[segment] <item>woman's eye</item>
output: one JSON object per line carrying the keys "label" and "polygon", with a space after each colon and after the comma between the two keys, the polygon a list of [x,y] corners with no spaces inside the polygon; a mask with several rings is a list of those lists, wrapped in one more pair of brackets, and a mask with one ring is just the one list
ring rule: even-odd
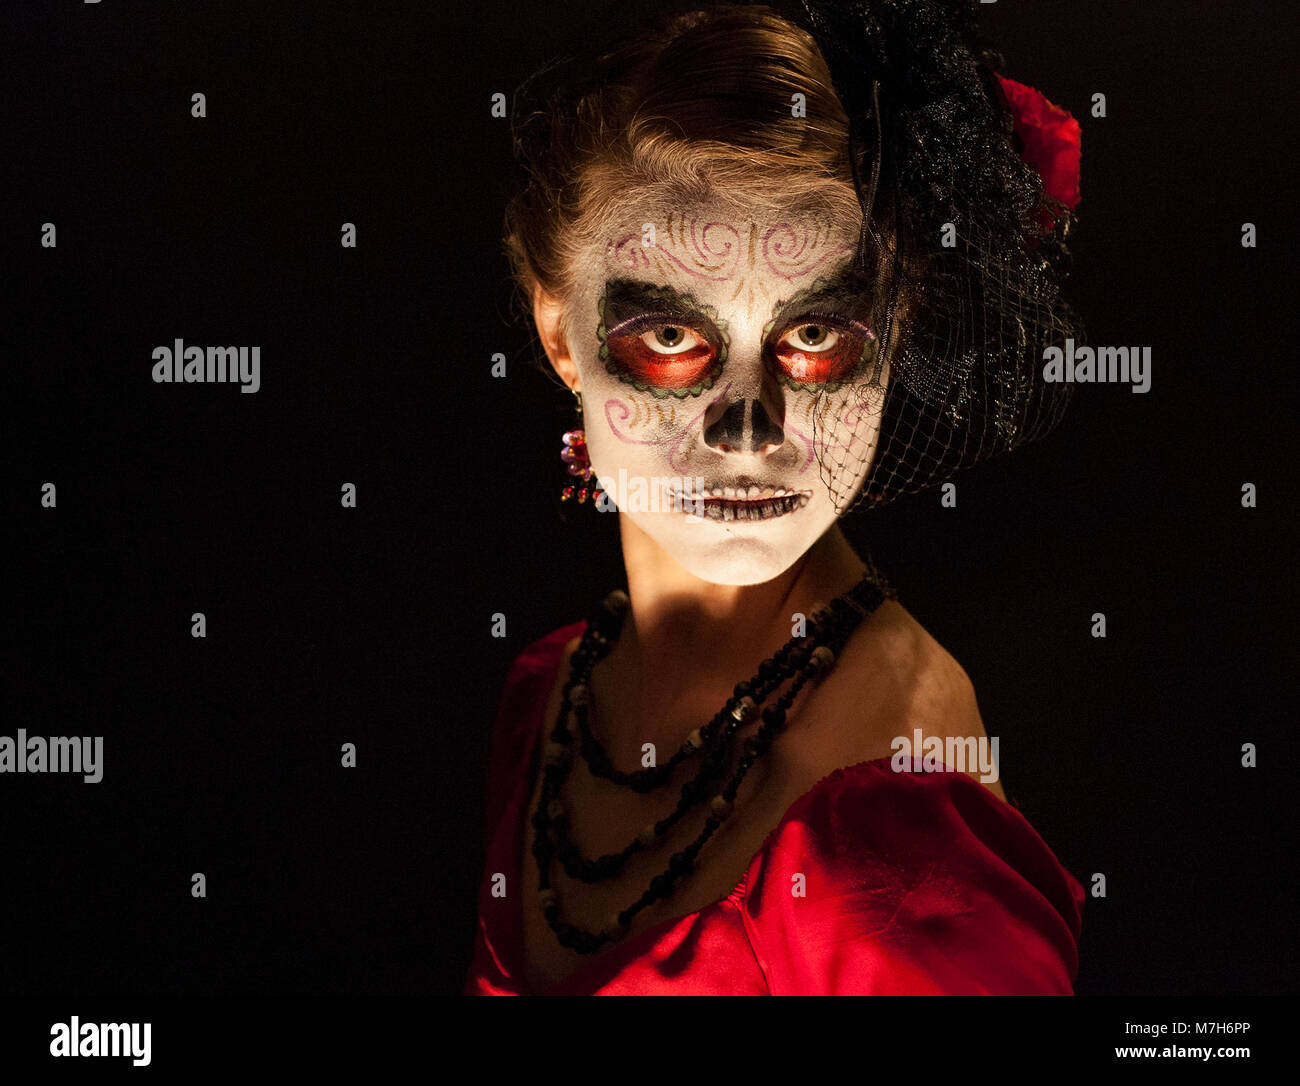
{"label": "woman's eye", "polygon": [[840,337],[837,332],[823,324],[806,324],[795,329],[791,334],[795,349],[817,352],[832,350],[838,342]]}
{"label": "woman's eye", "polygon": [[704,342],[698,334],[683,326],[675,325],[665,325],[654,328],[642,335],[641,340],[651,350],[658,354],[673,355],[685,353],[699,346]]}
{"label": "woman's eye", "polygon": [[715,368],[718,357],[717,344],[699,331],[686,325],[662,321],[651,323],[637,322],[624,332],[609,335],[607,343],[610,361],[617,370],[633,383],[668,389],[689,389],[706,379]]}
{"label": "woman's eye", "polygon": [[797,384],[813,386],[846,380],[854,373],[874,343],[875,337],[865,326],[853,321],[841,326],[828,321],[805,321],[787,330],[773,348],[779,374]]}

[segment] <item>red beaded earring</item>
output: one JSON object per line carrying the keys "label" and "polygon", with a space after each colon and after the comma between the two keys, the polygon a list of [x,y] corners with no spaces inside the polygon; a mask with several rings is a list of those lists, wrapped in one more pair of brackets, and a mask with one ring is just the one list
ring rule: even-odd
{"label": "red beaded earring", "polygon": [[[590,493],[593,505],[602,494],[598,484],[591,483],[593,472],[587,449],[584,429],[580,426],[563,434],[563,446],[560,454],[567,467],[567,472],[581,480],[582,486],[568,485],[561,492],[561,501],[568,501],[574,498],[580,503],[584,503]],[[582,404],[580,391],[572,390],[574,395],[580,424],[582,420]]]}

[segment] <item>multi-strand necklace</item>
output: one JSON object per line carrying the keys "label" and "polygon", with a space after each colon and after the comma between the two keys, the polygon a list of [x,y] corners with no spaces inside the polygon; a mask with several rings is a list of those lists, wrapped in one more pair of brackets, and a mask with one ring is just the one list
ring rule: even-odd
{"label": "multi-strand necklace", "polygon": [[[739,788],[752,765],[766,754],[785,725],[787,710],[805,683],[828,674],[854,629],[886,599],[897,595],[871,565],[854,587],[808,618],[804,636],[793,636],[746,681],[736,684],[731,698],[708,723],[690,733],[680,750],[663,764],[629,773],[618,772],[589,727],[591,673],[617,640],[629,606],[629,596],[619,589],[609,594],[592,615],[572,659],[557,718],[543,750],[544,776],[539,802],[532,819],[535,835],[532,849],[539,871],[539,902],[561,945],[589,954],[626,933],[634,917],[645,908],[674,894],[676,882],[692,873],[699,851],[732,813]],[[569,836],[569,817],[560,791],[572,765],[576,745],[592,775],[642,793],[668,785],[676,768],[689,758],[700,757],[698,773],[681,786],[679,801],[670,816],[647,825],[624,849],[592,859],[584,858]],[[617,877],[633,854],[662,847],[671,828],[690,810],[707,801],[710,814],[696,840],[671,856],[666,868],[633,904],[611,916],[603,931],[591,931],[563,922],[556,893],[550,886],[550,865],[557,857],[570,877],[589,884]],[[718,783],[739,741],[741,754],[728,781]],[[762,721],[755,734],[741,740],[740,732],[758,719]],[[790,687],[769,706],[763,703],[789,679]],[[571,714],[577,723],[577,743],[567,724]]]}

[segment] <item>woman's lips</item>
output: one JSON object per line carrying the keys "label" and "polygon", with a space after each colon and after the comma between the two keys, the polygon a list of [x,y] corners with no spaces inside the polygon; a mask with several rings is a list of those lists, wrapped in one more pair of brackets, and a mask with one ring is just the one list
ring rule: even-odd
{"label": "woman's lips", "polygon": [[705,488],[688,494],[669,489],[671,508],[680,510],[688,515],[721,521],[745,520],[750,521],[771,519],[786,515],[804,507],[812,497],[812,491],[797,491],[779,487],[752,485],[746,488],[720,487]]}

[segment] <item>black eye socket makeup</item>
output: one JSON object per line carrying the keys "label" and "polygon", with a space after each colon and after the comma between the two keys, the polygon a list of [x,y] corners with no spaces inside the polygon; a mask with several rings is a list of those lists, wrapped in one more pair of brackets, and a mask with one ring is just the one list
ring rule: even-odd
{"label": "black eye socket makeup", "polygon": [[779,306],[777,313],[764,329],[764,352],[780,384],[794,391],[834,391],[860,376],[876,360],[879,345],[875,330],[874,297],[870,282],[852,268],[842,274],[823,279]]}
{"label": "black eye socket makeup", "polygon": [[[609,374],[657,397],[697,395],[712,386],[725,361],[729,342],[725,324],[713,309],[683,290],[629,279],[608,280],[600,300],[600,357]],[[764,328],[764,352],[779,382],[797,391],[833,391],[861,374],[875,359],[878,350],[873,317],[873,295],[867,280],[853,268],[826,278],[779,305],[777,313]]]}
{"label": "black eye socket makeup", "polygon": [[599,356],[608,372],[639,389],[660,398],[695,396],[712,386],[725,361],[728,343],[724,322],[718,319],[715,311],[685,292],[628,279],[608,280],[599,303],[600,321],[596,332],[601,343]]}
{"label": "black eye socket makeup", "polygon": [[607,282],[602,298],[604,322],[609,335],[622,334],[621,324],[641,316],[651,315],[664,320],[676,319],[687,325],[712,320],[712,309],[702,304],[691,294],[666,285],[656,285],[629,279],[616,279]]}

